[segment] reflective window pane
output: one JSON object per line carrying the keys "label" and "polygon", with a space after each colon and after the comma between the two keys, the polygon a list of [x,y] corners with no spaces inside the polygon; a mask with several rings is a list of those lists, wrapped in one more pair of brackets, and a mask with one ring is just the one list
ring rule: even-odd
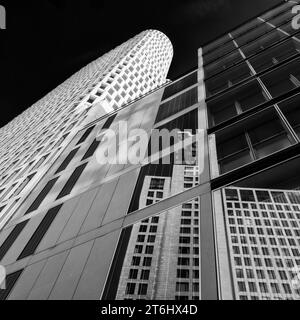
{"label": "reflective window pane", "polygon": [[277,27],[280,27],[281,25],[286,23],[289,22],[291,23],[291,21],[295,15],[296,14],[293,14],[291,10],[289,10],[269,20],[268,22]]}
{"label": "reflective window pane", "polygon": [[157,123],[183,110],[193,105],[198,102],[198,89],[199,88],[195,87],[190,90],[181,94],[178,96],[160,105],[157,115],[155,123]]}
{"label": "reflective window pane", "polygon": [[243,35],[244,34],[254,29],[263,23],[263,22],[256,18],[245,24],[244,24],[240,27],[231,32],[232,36],[235,38],[236,38]]}
{"label": "reflective window pane", "polygon": [[287,119],[294,130],[297,134],[300,139],[300,95],[296,95],[296,96],[283,102],[279,104],[279,106],[284,115]]}
{"label": "reflective window pane", "polygon": [[216,245],[219,251],[224,249],[224,243],[226,238],[228,254],[228,260],[223,257],[218,260],[220,267],[230,272],[232,279],[232,289],[236,300],[245,299],[298,300],[300,292],[298,286],[292,285],[300,265],[300,158],[298,158],[291,160],[234,183],[222,189],[214,191],[213,197],[216,220]]}
{"label": "reflective window pane", "polygon": [[251,64],[257,72],[260,72],[267,69],[277,65],[279,63],[291,57],[300,53],[300,43],[294,39],[288,39],[288,40],[268,50],[249,60]]}
{"label": "reflective window pane", "polygon": [[295,4],[296,3],[288,2],[287,2],[273,9],[262,15],[261,14],[261,18],[265,20],[269,20],[274,18],[282,14],[287,11],[290,11],[291,9]]}
{"label": "reflective window pane", "polygon": [[219,97],[207,103],[209,116],[209,120],[210,126],[214,126],[227,120],[241,113],[259,105],[265,102],[268,99],[256,79],[238,88],[234,89]]}
{"label": "reflective window pane", "polygon": [[205,84],[206,85],[206,89],[207,97],[209,97],[225,89],[230,88],[230,87],[251,76],[252,74],[250,69],[246,63],[243,63],[234,68],[229,69],[229,70],[224,72],[221,74],[207,80]]}
{"label": "reflective window pane", "polygon": [[162,100],[164,100],[177,93],[197,83],[197,72],[195,72],[190,75],[170,85],[165,88]]}
{"label": "reflective window pane", "polygon": [[271,46],[288,36],[279,31],[275,29],[264,36],[263,36],[258,39],[250,44],[245,46],[241,48],[244,54],[248,57],[261,51],[262,50]]}
{"label": "reflective window pane", "polygon": [[226,43],[232,39],[228,36],[230,35],[226,35],[214,41],[203,47],[203,54],[205,54],[215,49],[221,45],[224,45],[222,44]]}
{"label": "reflective window pane", "polygon": [[208,78],[219,73],[236,64],[243,60],[243,58],[239,51],[235,51],[218,60],[217,61],[204,66],[204,69],[205,77]]}
{"label": "reflective window pane", "polygon": [[298,58],[287,64],[261,77],[262,80],[273,97],[276,97],[300,86],[300,72],[299,65],[300,59]]}
{"label": "reflective window pane", "polygon": [[[182,300],[180,299],[199,300],[200,262],[200,198],[195,198],[190,201],[182,204],[157,215],[144,217],[140,221],[124,229],[118,247],[121,249],[116,251],[115,262],[111,270],[110,278],[115,280],[108,283],[106,290],[110,298],[119,300],[130,299],[134,300],[141,299],[149,300],[153,299]],[[148,196],[146,192],[141,199],[141,203],[146,202]],[[168,290],[164,290],[167,286]]]}
{"label": "reflective window pane", "polygon": [[215,134],[216,138],[216,146],[219,168],[221,174],[229,171],[251,162],[262,158],[287,147],[291,145],[293,141],[283,126],[273,107],[272,107],[236,124],[219,131]]}
{"label": "reflective window pane", "polygon": [[232,41],[229,42],[215,49],[210,53],[207,54],[203,56],[204,64],[212,63],[211,62],[213,61],[223,57],[223,56],[232,51],[236,49],[236,47]]}
{"label": "reflective window pane", "polygon": [[265,24],[262,24],[256,28],[239,37],[235,39],[239,46],[245,45],[245,44],[255,40],[256,39],[261,36],[269,32],[274,29],[269,25],[264,23]]}

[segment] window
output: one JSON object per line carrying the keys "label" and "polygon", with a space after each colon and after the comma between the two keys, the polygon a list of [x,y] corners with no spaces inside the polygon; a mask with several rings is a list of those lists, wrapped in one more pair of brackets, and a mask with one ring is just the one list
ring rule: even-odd
{"label": "window", "polygon": [[55,173],[56,174],[66,169],[66,168],[72,160],[76,154],[78,152],[79,148],[72,150],[65,159]]}
{"label": "window", "polygon": [[162,100],[164,100],[177,93],[191,86],[196,83],[197,83],[197,72],[195,72],[191,74],[178,81],[175,82],[165,88]]}
{"label": "window", "polygon": [[143,266],[151,266],[152,260],[152,258],[150,257],[144,257],[143,264]]}
{"label": "window", "polygon": [[68,180],[59,194],[57,198],[58,199],[59,199],[71,193],[72,190],[87,165],[87,163],[85,163],[76,168]]}
{"label": "window", "polygon": [[244,80],[252,75],[251,71],[246,63],[242,63],[236,67],[230,69],[226,71],[221,74],[211,78],[206,81],[206,89],[207,95],[206,93],[207,98],[211,96],[216,94],[221,91],[227,89],[243,80]]}
{"label": "window", "polygon": [[180,95],[174,98],[173,99],[162,104],[159,108],[155,122],[156,123],[157,123],[193,105],[197,103],[198,101],[197,92],[198,88],[196,87],[188,91],[183,93]]}
{"label": "window", "polygon": [[190,242],[190,237],[186,237],[180,236],[179,239],[179,243],[184,244],[189,244]]}
{"label": "window", "polygon": [[150,226],[149,232],[152,233],[156,233],[157,231],[157,226]]}
{"label": "window", "polygon": [[21,275],[23,271],[24,270],[20,270],[20,271],[15,272],[6,276],[6,289],[4,290],[0,290],[0,301],[2,300],[6,300],[6,299],[9,295],[14,287],[14,286],[18,280]]}
{"label": "window", "polygon": [[91,157],[95,152],[101,142],[101,139],[97,140],[98,138],[94,140],[86,152],[82,159],[82,161],[87,159]]}
{"label": "window", "polygon": [[149,280],[150,272],[150,270],[143,270],[141,271],[141,275],[140,279],[143,280]]}
{"label": "window", "polygon": [[210,127],[217,125],[233,117],[238,115],[267,101],[267,97],[262,88],[256,80],[253,80],[248,83],[227,92],[223,95],[217,97],[207,102],[208,111],[209,115],[209,119]]}
{"label": "window", "polygon": [[0,248],[0,261],[2,260],[17,238],[23,230],[29,221],[30,220],[26,220],[16,225],[9,235],[3,243]]}
{"label": "window", "polygon": [[243,53],[248,57],[249,57],[277,43],[283,39],[287,38],[287,35],[275,29],[274,30],[261,37],[255,41],[252,42],[242,48]]}
{"label": "window", "polygon": [[148,241],[147,239],[148,243],[154,243],[156,238],[156,236],[154,235],[149,235],[148,237]]}
{"label": "window", "polygon": [[153,254],[154,248],[154,246],[149,246],[147,245],[145,249],[145,253],[148,254]]}
{"label": "window", "polygon": [[189,278],[189,270],[187,269],[178,269],[177,272],[177,278]]}
{"label": "window", "polygon": [[151,222],[154,223],[158,223],[159,221],[159,217],[155,216],[157,217],[152,217],[152,218]]}
{"label": "window", "polygon": [[144,242],[145,240],[145,235],[138,235],[137,238],[137,242]]}
{"label": "window", "polygon": [[292,98],[287,100],[286,100],[279,104],[279,106],[281,110],[298,136],[300,139],[300,112],[299,107],[300,99],[300,95],[297,95]]}
{"label": "window", "polygon": [[126,290],[126,294],[129,295],[133,295],[135,291],[136,284],[134,283],[127,283]]}
{"label": "window", "polygon": [[148,286],[147,284],[140,283],[138,289],[138,294],[141,295],[145,295],[147,294],[147,290]]}
{"label": "window", "polygon": [[135,251],[133,252],[138,253],[142,253],[143,247],[142,245],[136,245],[135,247]]}
{"label": "window", "polygon": [[276,97],[300,86],[300,74],[299,67],[300,59],[296,59],[289,63],[261,77],[262,80],[273,97]]}
{"label": "window", "polygon": [[249,61],[256,71],[259,72],[275,66],[279,63],[299,53],[300,46],[298,42],[296,40],[292,39],[288,39],[282,43],[256,56]]}
{"label": "window", "polygon": [[179,247],[178,249],[178,253],[181,254],[190,254],[190,247]]}
{"label": "window", "polygon": [[62,204],[49,210],[38,227],[25,247],[21,253],[17,260],[20,260],[30,255],[34,254],[38,246],[54,220],[62,206]]}
{"label": "window", "polygon": [[46,197],[56,182],[59,178],[58,176],[57,178],[50,180],[39,194],[35,200],[26,212],[25,215],[26,215],[37,209]]}
{"label": "window", "polygon": [[136,256],[135,255],[132,259],[132,266],[139,266],[141,258]]}
{"label": "window", "polygon": [[164,179],[154,178],[152,178],[150,183],[150,187],[148,188],[155,190],[163,190],[165,181]]}
{"label": "window", "polygon": [[176,282],[176,291],[179,292],[188,292],[189,290],[189,283],[187,282]]}
{"label": "window", "polygon": [[220,59],[209,64],[204,66],[204,71],[206,79],[215,75],[222,72],[235,64],[236,64],[243,60],[243,58],[239,51],[236,50]]}
{"label": "window", "polygon": [[84,142],[93,130],[95,127],[96,126],[91,126],[93,127],[89,127],[85,132],[80,139],[77,144],[78,145]]}
{"label": "window", "polygon": [[178,261],[177,263],[178,265],[182,265],[186,266],[190,265],[190,259],[188,258],[178,257]]}
{"label": "window", "polygon": [[137,269],[130,269],[129,273],[129,277],[127,278],[132,279],[137,279],[138,271]]}
{"label": "window", "polygon": [[242,46],[253,41],[259,40],[257,39],[265,34],[266,34],[274,29],[274,28],[269,25],[264,23],[260,23],[260,25],[244,34],[236,38],[236,41],[239,46]]}
{"label": "window", "polygon": [[203,57],[204,63],[205,65],[210,63],[216,60],[221,58],[225,55],[231,52],[236,49],[235,45],[234,44],[232,41],[229,41],[227,42],[221,46],[218,47],[209,53],[205,54]]}
{"label": "window", "polygon": [[242,121],[235,125],[219,131],[216,135],[217,151],[221,173],[223,173],[234,169],[266,156],[289,146],[294,142],[291,136],[284,127],[280,119],[273,108],[269,108],[259,113],[258,113],[249,119]]}
{"label": "window", "polygon": [[140,225],[139,232],[146,232],[147,230],[147,225]]}

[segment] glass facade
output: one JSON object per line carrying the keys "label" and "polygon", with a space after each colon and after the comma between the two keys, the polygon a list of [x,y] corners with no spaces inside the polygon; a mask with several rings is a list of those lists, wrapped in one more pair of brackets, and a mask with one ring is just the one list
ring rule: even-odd
{"label": "glass facade", "polygon": [[[299,300],[300,294],[297,277],[300,264],[299,219],[300,200],[299,187],[299,111],[299,69],[300,59],[298,31],[292,28],[291,21],[294,15],[291,10],[295,3],[289,1],[260,16],[228,34],[227,41],[232,42],[235,47],[230,53],[231,57],[239,56],[239,60],[233,59],[234,63],[228,62],[228,53],[224,51],[224,57],[217,58],[212,62],[209,51],[203,50],[208,56],[204,65],[206,80],[207,106],[209,125],[209,134],[212,195],[216,236],[215,245],[220,254],[216,256],[219,266],[219,286],[222,299],[253,300]],[[233,74],[240,82],[232,83],[228,76]],[[226,279],[231,279],[231,284],[226,283]],[[221,252],[228,252],[227,256]]]}

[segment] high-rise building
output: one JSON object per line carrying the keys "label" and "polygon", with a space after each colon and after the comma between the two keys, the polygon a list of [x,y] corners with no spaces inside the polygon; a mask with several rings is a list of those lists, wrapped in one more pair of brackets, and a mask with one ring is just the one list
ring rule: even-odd
{"label": "high-rise building", "polygon": [[[173,82],[165,82],[172,55],[172,47],[167,37],[157,31],[145,32],[106,55],[79,73],[1,130],[1,210],[0,261],[7,269],[6,290],[0,291],[1,299],[196,299],[300,299],[300,190],[300,115],[298,108],[300,97],[300,31],[293,29],[292,22],[294,1],[283,2],[199,49],[197,67]],[[156,161],[140,162],[98,163],[97,150],[105,143],[102,133],[109,128],[119,136],[123,136],[119,123],[126,123],[129,132],[143,129],[149,136],[146,154],[150,158],[157,153],[152,144],[155,139],[155,129],[164,134],[173,132],[168,139],[171,146],[166,152],[162,136]],[[196,138],[188,152],[175,153],[176,138],[188,136]],[[123,139],[116,140],[117,158],[122,156]]]}

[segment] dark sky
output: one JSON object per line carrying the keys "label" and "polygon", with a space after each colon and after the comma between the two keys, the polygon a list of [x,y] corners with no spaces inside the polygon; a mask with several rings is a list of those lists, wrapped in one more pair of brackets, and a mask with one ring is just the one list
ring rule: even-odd
{"label": "dark sky", "polygon": [[197,48],[243,22],[282,1],[283,0],[194,0],[170,1],[166,0],[130,1],[111,1],[87,0],[81,1],[61,0],[17,1],[11,0],[6,2],[0,0],[0,4],[5,5],[7,13],[7,30],[0,30],[0,106],[1,110],[0,127],[5,124],[46,94],[82,67],[145,29],[157,29],[165,33],[173,43],[175,53],[168,77],[172,80],[194,67],[197,63]]}

